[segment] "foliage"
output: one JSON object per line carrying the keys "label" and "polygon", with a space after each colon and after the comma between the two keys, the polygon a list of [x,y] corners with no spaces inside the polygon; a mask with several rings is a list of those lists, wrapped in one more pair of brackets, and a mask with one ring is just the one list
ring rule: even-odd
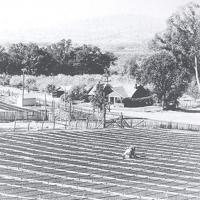
{"label": "foliage", "polygon": [[56,90],[56,86],[53,84],[48,84],[46,88],[46,93],[47,91],[50,95],[51,94]]}
{"label": "foliage", "polygon": [[36,85],[36,79],[33,77],[27,77],[29,78],[25,79],[25,87],[29,90],[27,91],[33,90],[37,90],[38,89]]}
{"label": "foliage", "polygon": [[161,103],[162,101],[163,108],[166,109],[170,108],[171,104],[176,106],[177,102],[177,98],[181,96],[185,89],[186,85],[183,78],[184,78],[184,72],[177,67],[176,59],[171,54],[166,51],[163,51],[156,53],[145,60],[142,67],[143,69],[143,73],[142,80],[144,84],[147,83],[152,83],[154,87],[154,91],[158,98]]}
{"label": "foliage", "polygon": [[122,75],[126,75],[135,77],[137,69],[139,68],[137,61],[137,60],[136,56],[133,57],[127,60],[124,66],[123,65]]}
{"label": "foliage", "polygon": [[77,100],[83,100],[87,101],[88,100],[87,95],[88,97],[87,93],[87,90],[85,89],[85,85],[79,85],[81,86],[76,86],[71,89],[70,91],[65,94],[63,94],[61,98],[62,98],[62,100],[67,102]]}
{"label": "foliage", "polygon": [[96,86],[96,88],[94,96],[91,97],[91,103],[92,103],[94,107],[98,107],[102,112],[103,109],[103,105],[105,104],[106,106],[106,99],[104,88],[104,84],[103,84],[99,82]]}
{"label": "foliage", "polygon": [[[195,3],[191,2],[179,10],[175,13],[169,18],[166,31],[164,33],[157,35],[153,41],[152,46],[153,48],[161,50],[162,49],[166,50],[170,52],[175,56],[178,67],[183,69],[185,73],[185,77],[190,81],[196,74],[197,83],[199,76],[198,71],[200,68],[198,63],[196,67],[195,61],[195,57],[197,58],[197,62],[200,63],[200,28],[200,5]],[[196,71],[195,67],[198,68]]]}
{"label": "foliage", "polygon": [[0,73],[5,73],[13,75],[18,75],[22,74],[21,68],[25,68],[28,75],[49,75],[66,74],[70,75],[83,74],[103,74],[105,69],[110,67],[110,65],[114,65],[117,58],[113,54],[109,52],[102,52],[98,47],[87,45],[72,47],[72,41],[63,39],[60,42],[49,45],[45,47],[41,47],[34,43],[29,43],[27,44],[23,43],[11,44],[6,52],[5,48],[0,46]]}
{"label": "foliage", "polygon": [[117,59],[113,54],[108,52],[104,53],[102,53],[98,47],[94,47],[86,45],[83,45],[83,46],[75,48],[74,51],[73,73],[74,74],[98,74],[103,74],[105,69],[110,67],[111,64],[114,64],[115,60]]}
{"label": "foliage", "polygon": [[135,54],[135,55],[128,59],[123,66],[122,74],[123,76],[127,76],[133,78],[137,79],[136,80],[136,82],[140,83],[141,81],[141,72],[142,74],[141,64],[144,58],[148,56],[147,55],[143,55]]}
{"label": "foliage", "polygon": [[4,72],[1,76],[0,74],[0,85],[9,85],[10,83],[11,76],[10,75],[6,75]]}
{"label": "foliage", "polygon": [[200,95],[198,87],[196,81],[195,82],[194,78],[188,86],[187,91],[186,89],[186,94],[187,94],[195,98],[195,99],[199,99],[200,97]]}
{"label": "foliage", "polygon": [[23,76],[12,76],[10,80],[10,85],[16,87],[21,87],[23,83],[21,82],[23,82],[22,77]]}

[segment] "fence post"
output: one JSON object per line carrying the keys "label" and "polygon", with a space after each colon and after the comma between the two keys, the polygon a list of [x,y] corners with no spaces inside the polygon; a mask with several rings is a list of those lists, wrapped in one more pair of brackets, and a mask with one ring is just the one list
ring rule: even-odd
{"label": "fence post", "polygon": [[87,117],[86,122],[86,127],[88,130],[88,125],[89,121]]}
{"label": "fence post", "polygon": [[55,118],[54,116],[53,123],[53,129],[55,129]]}
{"label": "fence post", "polygon": [[106,128],[106,111],[105,98],[105,92],[103,92],[103,102],[104,100],[103,105],[103,128]]}
{"label": "fence post", "polygon": [[28,122],[28,132],[30,129],[30,123],[32,122]]}
{"label": "fence post", "polygon": [[15,133],[16,125],[16,119],[14,122],[14,131]]}
{"label": "fence post", "polygon": [[43,120],[42,123],[42,129],[43,131],[44,122]]}
{"label": "fence post", "polygon": [[69,106],[69,119],[71,122],[72,112],[72,101],[70,99]]}
{"label": "fence post", "polygon": [[45,103],[44,101],[45,105],[45,120],[47,120],[47,105],[46,96],[46,92],[45,95]]}
{"label": "fence post", "polygon": [[123,125],[123,114],[121,112],[120,121],[120,127],[123,128],[124,128]]}

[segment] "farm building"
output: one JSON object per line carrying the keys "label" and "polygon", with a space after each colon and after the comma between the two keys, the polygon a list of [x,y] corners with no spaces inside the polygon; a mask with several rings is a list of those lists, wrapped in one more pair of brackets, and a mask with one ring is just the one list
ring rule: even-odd
{"label": "farm building", "polygon": [[53,93],[52,96],[54,97],[58,97],[58,98],[66,92],[70,91],[72,89],[72,85],[68,85],[70,86],[61,86],[57,88],[56,89]]}
{"label": "farm building", "polygon": [[149,97],[150,95],[149,90],[145,89],[142,85],[137,86],[136,84],[135,89],[135,90],[132,96],[132,98],[140,98]]}
{"label": "farm building", "polygon": [[124,88],[122,86],[120,87],[114,87],[110,88],[112,89],[112,91],[108,96],[108,101],[111,103],[109,104],[113,104],[122,103],[123,99],[128,97],[128,96]]}
{"label": "farm building", "polygon": [[36,104],[36,96],[33,94],[25,94],[23,100],[22,99],[21,94],[18,98],[17,101],[17,105],[21,107],[22,106],[35,106]]}
{"label": "farm building", "polygon": [[128,98],[124,99],[123,104],[124,102],[125,107],[139,107],[148,106],[153,104],[153,99],[148,89],[146,89],[141,85],[137,86],[136,84],[135,89],[131,98]]}
{"label": "farm building", "polygon": [[[118,87],[114,87],[110,85],[106,85],[108,86],[104,86],[109,88],[105,90],[109,91],[108,92],[107,96],[108,100],[108,102],[112,105],[122,104],[123,99],[128,97],[128,96],[124,88],[125,87],[120,86]],[[90,90],[91,91],[87,94],[90,96],[95,95],[96,88],[98,83]]]}

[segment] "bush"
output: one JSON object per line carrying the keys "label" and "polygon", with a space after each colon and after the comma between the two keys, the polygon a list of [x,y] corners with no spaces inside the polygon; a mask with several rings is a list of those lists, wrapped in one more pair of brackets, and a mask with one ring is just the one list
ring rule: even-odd
{"label": "bush", "polygon": [[195,79],[194,78],[188,86],[186,93],[187,94],[195,98],[195,99],[199,99],[200,97],[200,93]]}
{"label": "bush", "polygon": [[76,86],[74,87],[68,92],[61,97],[63,101],[65,101],[69,102],[70,100],[74,101],[75,100],[81,100],[88,101],[87,89],[86,91],[85,86],[86,85],[82,85],[80,86]]}
{"label": "bush", "polygon": [[11,77],[10,75],[2,74],[0,77],[0,85],[9,85]]}
{"label": "bush", "polygon": [[51,94],[56,90],[56,86],[53,84],[48,84],[46,88],[46,92],[50,94]]}
{"label": "bush", "polygon": [[19,87],[17,88],[22,87],[23,83],[23,79],[22,76],[20,76],[14,75],[16,76],[12,76],[10,80],[10,85],[15,87]]}
{"label": "bush", "polygon": [[30,77],[26,79],[25,82],[25,87],[29,90],[27,91],[33,90],[37,90],[38,89],[36,85],[36,79],[34,77]]}

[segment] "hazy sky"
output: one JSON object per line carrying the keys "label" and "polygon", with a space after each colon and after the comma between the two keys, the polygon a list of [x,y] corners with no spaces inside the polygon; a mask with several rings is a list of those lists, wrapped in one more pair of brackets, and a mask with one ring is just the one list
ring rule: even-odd
{"label": "hazy sky", "polygon": [[14,31],[18,34],[21,34],[20,30],[30,29],[51,28],[60,24],[66,24],[74,20],[78,20],[106,16],[124,14],[138,14],[143,15],[152,16],[165,19],[171,15],[171,13],[175,11],[177,7],[192,0],[0,0],[0,36],[7,33],[6,31]]}
{"label": "hazy sky", "polygon": [[185,3],[191,0],[0,0],[0,28],[11,28],[23,26],[30,27],[50,26],[59,23],[66,23],[72,20],[76,20],[95,17],[111,15],[120,14],[138,14],[154,16],[164,18],[168,17],[172,12],[176,10],[177,6],[183,5]]}

